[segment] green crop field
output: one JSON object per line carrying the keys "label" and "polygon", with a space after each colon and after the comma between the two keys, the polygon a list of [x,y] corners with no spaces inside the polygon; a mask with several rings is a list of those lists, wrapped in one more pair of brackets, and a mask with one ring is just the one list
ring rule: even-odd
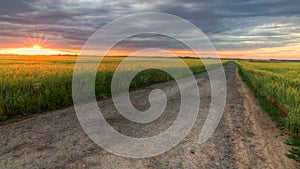
{"label": "green crop field", "polygon": [[[261,62],[239,61],[235,62],[239,65],[240,69],[240,73],[245,81],[250,85],[262,102],[263,106],[278,123],[280,125],[284,126],[289,132],[293,138],[291,142],[299,148],[291,150],[290,156],[300,159],[300,143],[299,139],[300,133],[300,70],[300,62]],[[267,105],[270,103],[271,107]]]}
{"label": "green crop field", "polygon": [[[2,56],[0,59],[0,122],[32,114],[61,108],[72,105],[72,95],[71,91],[72,81],[72,76],[77,57],[73,56]],[[123,57],[105,57],[99,68],[95,85],[95,90],[97,99],[102,99],[110,96],[110,86],[113,72],[122,60],[126,58]],[[156,83],[171,80],[173,79],[165,72],[154,69],[153,70],[149,69],[141,72],[134,78],[131,84],[131,88],[134,89]],[[135,58],[133,64],[129,69],[135,69],[142,64],[148,63],[147,64],[175,69],[181,69],[175,64],[174,59],[166,58]],[[206,70],[200,59],[183,59],[185,63],[189,66],[193,73],[198,73],[203,72]],[[217,65],[215,60],[206,60],[212,68]]]}

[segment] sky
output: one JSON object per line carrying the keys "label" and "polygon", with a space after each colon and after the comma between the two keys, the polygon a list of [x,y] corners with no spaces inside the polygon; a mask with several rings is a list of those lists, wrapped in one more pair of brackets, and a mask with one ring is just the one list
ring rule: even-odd
{"label": "sky", "polygon": [[[204,32],[209,38],[214,45],[220,57],[268,59],[270,58],[279,59],[300,59],[300,0],[294,0],[184,0],[163,0],[159,1],[147,0],[45,0],[1,0],[0,5],[0,53],[11,52],[17,49],[22,51],[37,45],[48,50],[53,49],[69,53],[78,53],[91,35],[104,25],[118,18],[131,14],[142,12],[161,12],[175,15],[191,22]],[[171,38],[157,35],[141,35],[129,39],[119,44],[115,49],[115,55],[126,55],[133,49],[135,50],[150,47],[161,47],[176,51],[181,55],[189,55],[185,46]],[[42,50],[38,47],[35,47],[36,50]]]}

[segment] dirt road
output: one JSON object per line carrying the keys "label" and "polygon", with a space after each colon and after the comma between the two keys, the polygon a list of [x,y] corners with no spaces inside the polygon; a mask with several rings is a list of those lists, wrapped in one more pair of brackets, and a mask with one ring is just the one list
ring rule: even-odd
{"label": "dirt road", "polygon": [[[72,107],[61,110],[33,116],[15,123],[0,127],[0,169],[13,168],[26,168],[30,169],[39,168],[149,168],[245,168],[300,168],[299,164],[288,158],[283,154],[288,151],[288,146],[283,143],[286,136],[280,131],[276,129],[275,125],[258,104],[252,93],[248,88],[241,80],[237,74],[236,67],[232,62],[225,67],[227,82],[227,99],[223,117],[217,129],[211,138],[203,144],[198,143],[199,135],[207,114],[198,115],[196,122],[191,132],[176,146],[169,151],[154,157],[142,159],[134,159],[119,157],[104,150],[90,140],[81,127],[74,111]],[[179,110],[180,100],[180,96],[174,82],[166,82],[168,83],[157,84],[131,93],[131,99],[133,104],[137,109],[144,110],[149,107],[148,96],[150,91],[156,88],[164,90],[175,90],[175,94],[168,98],[168,104],[166,110],[161,117],[151,123],[143,124],[132,123],[118,114],[114,107],[111,99],[107,99],[99,102],[100,107],[103,112],[104,116],[111,126],[120,132],[129,136],[138,137],[147,137],[156,135],[165,130],[173,123]],[[197,75],[198,83],[201,93],[201,100],[200,109],[204,112],[208,112],[210,100],[210,85],[207,73],[200,74],[202,75]]]}

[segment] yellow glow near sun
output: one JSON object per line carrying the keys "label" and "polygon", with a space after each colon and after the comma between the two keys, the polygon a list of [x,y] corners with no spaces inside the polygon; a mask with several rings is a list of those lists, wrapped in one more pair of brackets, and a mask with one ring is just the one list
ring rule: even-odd
{"label": "yellow glow near sun", "polygon": [[41,46],[39,45],[35,45],[31,48],[36,49],[41,49]]}

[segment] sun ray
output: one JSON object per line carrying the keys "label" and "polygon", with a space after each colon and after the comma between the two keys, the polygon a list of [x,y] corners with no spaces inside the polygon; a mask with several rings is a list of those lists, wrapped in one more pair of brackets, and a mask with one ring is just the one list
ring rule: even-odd
{"label": "sun ray", "polygon": [[49,47],[49,44],[48,39],[45,35],[44,33],[36,33],[29,35],[30,34],[26,34],[25,38],[22,42],[26,47],[30,47],[35,45],[38,44],[44,47]]}

